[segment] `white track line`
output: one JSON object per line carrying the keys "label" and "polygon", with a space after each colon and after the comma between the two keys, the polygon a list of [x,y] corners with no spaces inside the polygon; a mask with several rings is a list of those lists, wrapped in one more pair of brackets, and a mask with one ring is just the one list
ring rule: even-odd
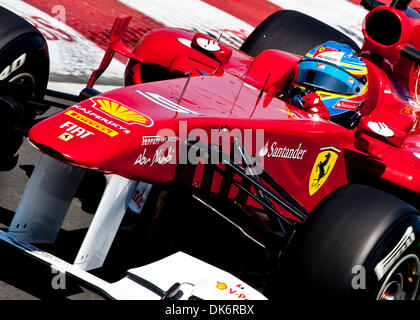
{"label": "white track line", "polygon": [[[81,92],[80,91],[86,87],[86,84],[75,83],[59,82],[50,81],[48,84],[48,89],[64,92],[77,95]],[[111,90],[122,87],[122,85],[120,86],[106,85],[96,85],[93,87],[101,92],[111,91],[109,90]]]}
{"label": "white track line", "polygon": [[[50,54],[50,72],[56,74],[82,76],[89,76],[93,70],[97,68],[105,52],[95,44],[84,37],[68,26],[42,11],[20,0],[0,0],[0,5],[27,19],[31,22],[35,21],[30,17],[37,17],[43,19],[47,24],[41,32],[48,33],[60,37],[60,33],[53,29],[55,28],[64,32],[61,37],[66,34],[71,37],[74,41],[67,41],[63,39],[53,40],[47,40]],[[114,59],[108,69],[102,77],[115,78],[122,78],[125,67],[122,63]]]}
{"label": "white track line", "polygon": [[195,30],[203,33],[207,33],[217,37],[223,32],[222,40],[234,46],[239,47],[245,38],[255,29],[250,25],[227,13],[204,2],[197,0],[118,0],[122,3],[134,9],[139,11],[155,20],[160,22],[169,27],[175,27]]}

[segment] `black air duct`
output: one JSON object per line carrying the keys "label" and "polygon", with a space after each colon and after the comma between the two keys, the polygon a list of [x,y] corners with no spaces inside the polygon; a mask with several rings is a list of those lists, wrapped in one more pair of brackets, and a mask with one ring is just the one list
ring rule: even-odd
{"label": "black air duct", "polygon": [[383,3],[375,0],[362,0],[360,4],[361,6],[370,11],[375,8],[386,4]]}
{"label": "black air duct", "polygon": [[403,11],[407,9],[407,8],[410,4],[412,0],[393,0],[393,1],[390,6],[393,8],[398,9]]}

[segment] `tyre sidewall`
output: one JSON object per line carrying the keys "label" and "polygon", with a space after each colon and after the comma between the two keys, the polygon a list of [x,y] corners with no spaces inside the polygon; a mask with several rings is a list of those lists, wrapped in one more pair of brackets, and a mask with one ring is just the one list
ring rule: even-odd
{"label": "tyre sidewall", "polygon": [[0,80],[9,81],[21,74],[29,74],[35,79],[35,89],[33,98],[37,100],[42,99],[47,85],[49,70],[49,61],[47,44],[40,34],[30,33],[19,37],[0,49]]}
{"label": "tyre sidewall", "polygon": [[[375,299],[378,292],[387,275],[378,279],[374,271],[377,264],[393,250],[410,226],[415,234],[415,241],[402,251],[400,258],[412,253],[419,256],[418,243],[420,236],[420,216],[416,209],[399,199],[376,189],[360,185],[347,185],[332,193],[315,208],[304,224],[300,225],[295,235],[280,261],[280,265],[277,270],[277,283],[280,290],[284,284],[283,292],[287,295],[299,296],[309,292],[316,292],[315,298],[349,297]],[[364,286],[353,289],[355,280],[359,274],[355,268],[363,266],[364,274]],[[387,271],[388,273],[399,259],[398,258]]]}
{"label": "tyre sidewall", "polygon": [[[47,85],[49,74],[49,64],[48,47],[42,35],[36,32],[30,32],[18,37],[0,49],[0,75],[2,80],[9,82],[18,78],[33,79],[33,90],[27,94],[18,94],[15,96],[5,98],[18,100],[21,106],[13,113],[9,115],[8,108],[2,110],[0,104],[0,112],[3,116],[0,119],[0,147],[2,151],[0,162],[0,169],[2,169],[4,160],[7,164],[11,158],[12,159],[22,144],[24,134],[22,131],[12,129],[19,123],[31,123],[38,113],[44,112],[46,110],[38,110],[33,107],[26,106],[26,99],[29,98],[36,101],[42,101]],[[14,165],[5,164],[6,171]],[[32,83],[31,79],[28,83]],[[12,160],[12,164],[16,161]]]}
{"label": "tyre sidewall", "polygon": [[335,41],[347,44],[353,48],[357,53],[361,48],[349,37],[340,31],[312,17],[297,11],[291,10],[280,10],[267,17],[264,21],[260,23],[245,41],[239,49],[254,57],[263,51],[269,49],[276,49],[303,56],[310,50],[316,46],[328,41]]}
{"label": "tyre sidewall", "polygon": [[[393,269],[398,263],[406,257],[413,254],[418,257],[420,257],[420,216],[416,214],[411,214],[404,217],[388,230],[384,237],[379,241],[369,257],[363,264],[366,271],[366,289],[352,289],[350,296],[358,297],[368,296],[366,297],[376,298],[382,286]],[[383,275],[379,278],[375,270],[384,259],[390,256],[394,251],[395,255],[387,267]],[[411,233],[408,228],[412,228],[412,234],[414,235],[414,239],[410,239],[410,237],[404,237],[407,233]],[[367,292],[359,292],[364,290]]]}

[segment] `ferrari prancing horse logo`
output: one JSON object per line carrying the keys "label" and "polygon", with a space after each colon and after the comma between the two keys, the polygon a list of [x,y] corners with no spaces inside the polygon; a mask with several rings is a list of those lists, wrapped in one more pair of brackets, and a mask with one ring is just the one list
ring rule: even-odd
{"label": "ferrari prancing horse logo", "polygon": [[309,193],[311,196],[317,192],[322,186],[325,183],[333,169],[338,157],[340,150],[334,147],[330,146],[331,147],[327,147],[321,148],[313,167],[310,178],[309,183]]}

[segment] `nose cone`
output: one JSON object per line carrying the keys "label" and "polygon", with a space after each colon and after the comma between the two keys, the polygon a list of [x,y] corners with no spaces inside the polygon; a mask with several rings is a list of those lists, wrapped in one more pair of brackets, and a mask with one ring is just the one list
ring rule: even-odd
{"label": "nose cone", "polygon": [[[159,143],[148,144],[144,141],[160,141],[171,132],[177,132],[178,120],[188,120],[199,117],[200,113],[185,107],[173,97],[178,97],[185,79],[179,79],[171,81],[120,88],[91,98],[77,104],[35,125],[29,132],[29,140],[43,152],[62,161],[90,169],[119,174],[131,178],[138,178],[164,182],[170,179],[174,166],[168,166],[166,161],[160,161],[164,155],[156,156],[156,163],[152,169],[138,164],[139,155],[146,153],[152,163],[154,153]],[[189,102],[195,107],[195,102]]]}
{"label": "nose cone", "polygon": [[36,125],[30,130],[29,139],[44,152],[54,157],[62,160],[94,169],[112,170],[115,165],[116,157],[124,159],[132,152],[138,153],[139,142],[142,136],[147,134],[154,129],[154,121],[150,116],[111,98],[103,96],[99,96],[84,101],[63,111]]}

